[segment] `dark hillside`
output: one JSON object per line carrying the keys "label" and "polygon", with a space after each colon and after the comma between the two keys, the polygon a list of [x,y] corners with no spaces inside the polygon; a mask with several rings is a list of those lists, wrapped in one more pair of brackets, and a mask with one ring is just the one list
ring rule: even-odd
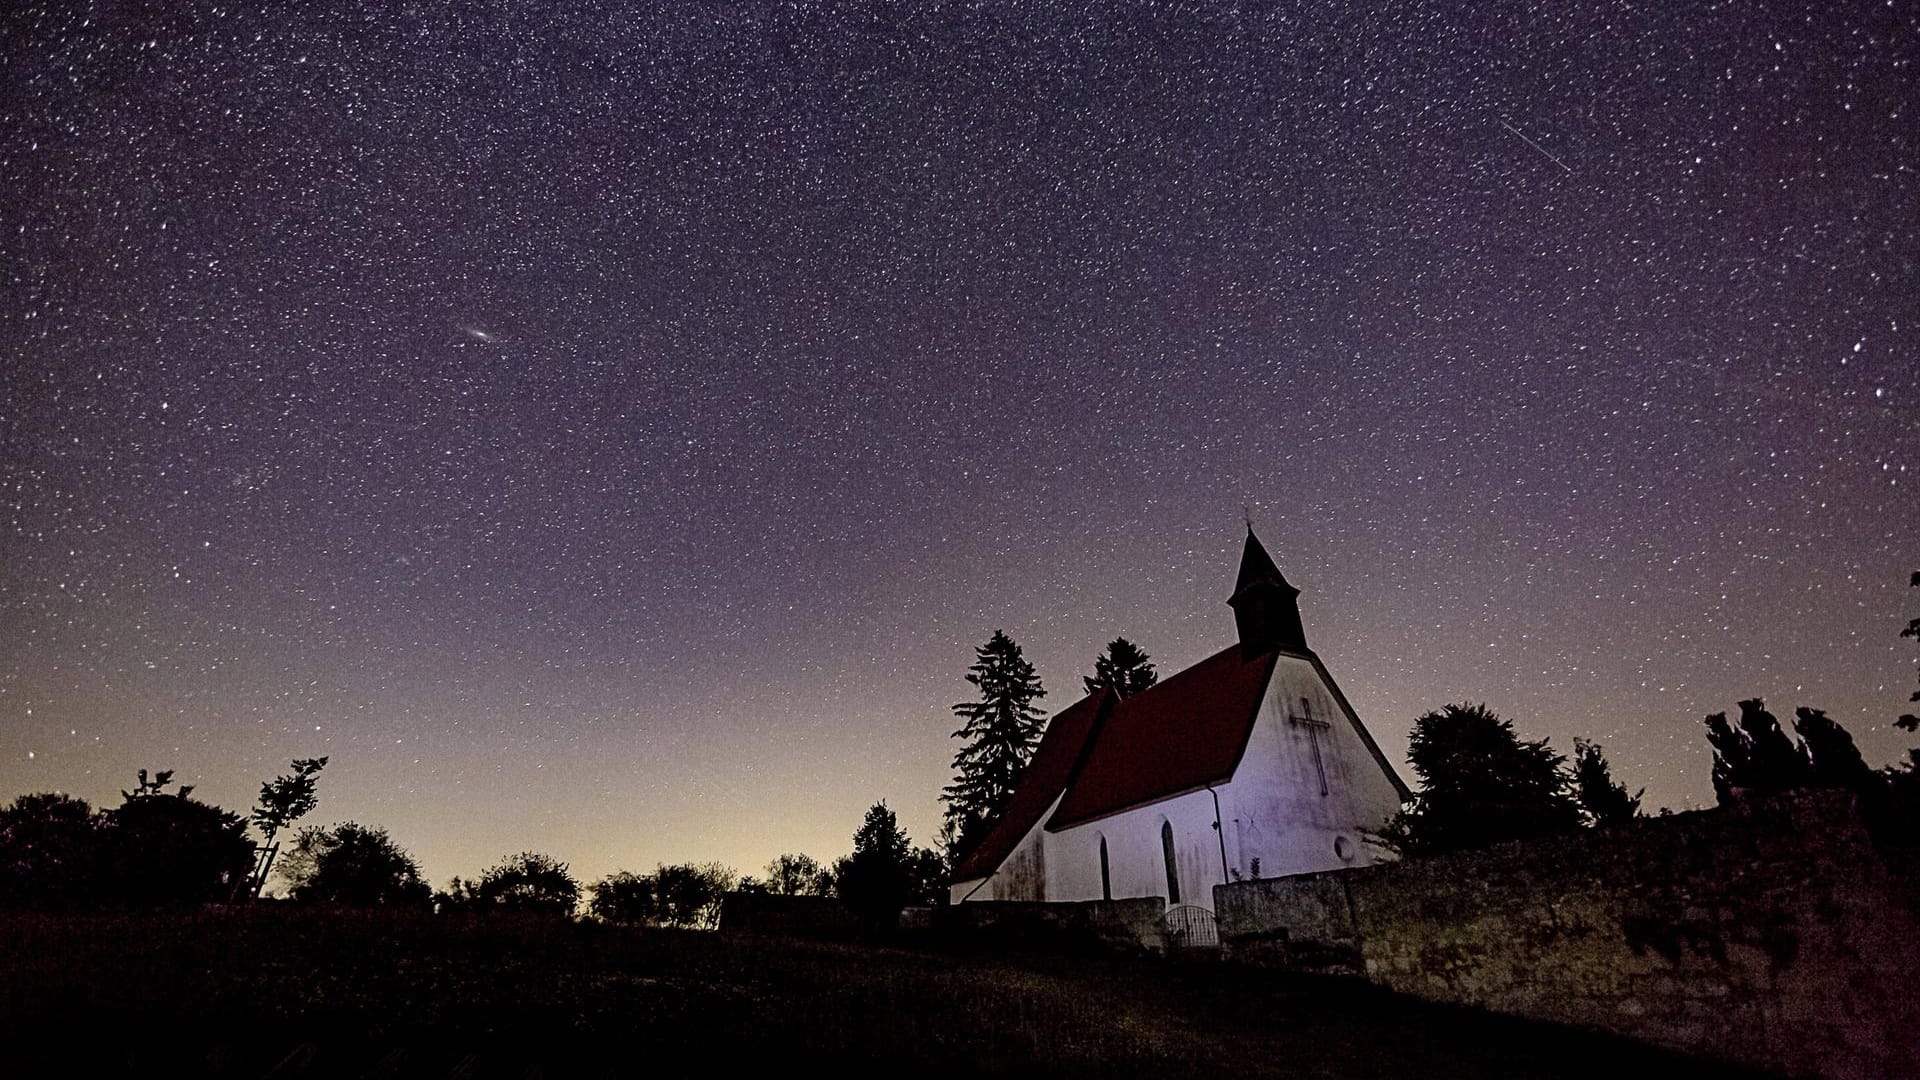
{"label": "dark hillside", "polygon": [[1735,1076],[1620,1041],[1410,1001],[1346,982],[1277,976],[1222,966],[1062,956],[989,957],[910,949],[504,919],[358,917],[265,908],[250,912],[167,918],[0,918],[0,1024],[15,1075],[138,1073],[203,1077],[318,1076],[562,1076],[608,1064],[620,1075],[697,1068],[721,1073],[800,1064],[947,1075],[978,1073],[1166,1077],[1261,1076],[1518,1077],[1663,1075],[1683,1067],[1694,1077]]}

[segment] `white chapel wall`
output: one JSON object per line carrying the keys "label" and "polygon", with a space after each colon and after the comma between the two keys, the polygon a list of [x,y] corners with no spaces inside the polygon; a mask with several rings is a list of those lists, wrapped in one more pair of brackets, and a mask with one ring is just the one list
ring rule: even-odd
{"label": "white chapel wall", "polygon": [[1047,886],[1047,870],[1050,854],[1045,848],[1043,835],[1044,825],[1058,807],[1062,796],[1057,796],[990,877],[956,884],[950,890],[950,901],[956,903],[963,901],[1013,900],[1026,901],[1080,898],[1055,896]]}
{"label": "white chapel wall", "polygon": [[1106,839],[1113,900],[1153,896],[1166,898],[1168,891],[1161,837],[1162,823],[1171,824],[1181,902],[1212,908],[1212,887],[1222,880],[1220,847],[1214,828],[1213,798],[1203,789],[1092,821],[1047,836],[1048,897],[1057,900],[1096,900],[1102,898],[1099,851],[1101,837]]}
{"label": "white chapel wall", "polygon": [[[1280,657],[1239,770],[1222,792],[1231,794],[1228,816],[1229,850],[1236,858],[1231,870],[1246,878],[1256,877],[1253,860],[1259,858],[1258,877],[1271,877],[1370,864],[1378,854],[1365,835],[1380,828],[1400,807],[1400,794],[1356,730],[1356,722],[1308,659],[1285,655]],[[1326,726],[1298,724],[1295,717],[1310,717]]]}

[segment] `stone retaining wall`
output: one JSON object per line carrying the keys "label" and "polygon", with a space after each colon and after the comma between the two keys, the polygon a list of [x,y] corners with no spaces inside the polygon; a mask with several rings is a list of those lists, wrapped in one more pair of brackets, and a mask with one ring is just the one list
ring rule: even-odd
{"label": "stone retaining wall", "polygon": [[1303,970],[1345,972],[1415,996],[1614,1032],[1663,1046],[1792,1074],[1838,1077],[1920,1075],[1920,994],[1906,984],[1920,974],[1920,922],[1915,921],[1911,882],[1892,876],[1869,842],[1850,795],[1830,791],[1797,793],[1743,807],[1648,819],[1619,829],[1346,871],[1217,886],[1214,893],[1223,947],[1230,958]]}
{"label": "stone retaining wall", "polygon": [[935,910],[936,929],[966,934],[980,939],[1049,946],[1071,945],[1077,942],[1128,951],[1165,951],[1167,946],[1165,925],[1166,903],[1157,897],[1107,901],[1065,902],[973,901]]}

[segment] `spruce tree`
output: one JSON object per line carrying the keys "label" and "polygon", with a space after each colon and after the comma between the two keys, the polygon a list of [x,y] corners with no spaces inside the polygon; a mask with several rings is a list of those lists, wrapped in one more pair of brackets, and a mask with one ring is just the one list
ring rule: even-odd
{"label": "spruce tree", "polygon": [[1139,692],[1157,683],[1158,675],[1149,655],[1133,643],[1122,637],[1116,637],[1107,647],[1106,651],[1096,658],[1093,676],[1083,678],[1086,692],[1092,694],[1104,686],[1113,689],[1118,696],[1125,697]]}
{"label": "spruce tree", "polygon": [[900,828],[895,814],[883,801],[870,807],[861,825],[854,834],[852,853],[839,863],[836,886],[841,899],[864,921],[874,925],[884,925],[892,921],[913,896],[913,854],[910,840]]}
{"label": "spruce tree", "polygon": [[964,723],[952,736],[965,742],[954,758],[955,781],[943,790],[946,819],[952,830],[952,854],[968,850],[1005,807],[1042,731],[1045,717],[1033,703],[1046,694],[1032,665],[1024,657],[1018,644],[998,629],[986,645],[976,649],[976,659],[965,679],[979,690],[978,700],[956,704],[952,710]]}

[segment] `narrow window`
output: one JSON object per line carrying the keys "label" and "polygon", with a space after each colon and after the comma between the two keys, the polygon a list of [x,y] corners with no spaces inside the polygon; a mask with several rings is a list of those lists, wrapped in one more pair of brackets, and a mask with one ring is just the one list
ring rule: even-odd
{"label": "narrow window", "polygon": [[1163,822],[1161,837],[1166,874],[1168,899],[1169,904],[1180,904],[1180,896],[1172,828],[1170,822]]}
{"label": "narrow window", "polygon": [[1101,836],[1099,846],[1099,855],[1102,886],[1102,900],[1111,900],[1110,868],[1107,842],[1104,836]]}

